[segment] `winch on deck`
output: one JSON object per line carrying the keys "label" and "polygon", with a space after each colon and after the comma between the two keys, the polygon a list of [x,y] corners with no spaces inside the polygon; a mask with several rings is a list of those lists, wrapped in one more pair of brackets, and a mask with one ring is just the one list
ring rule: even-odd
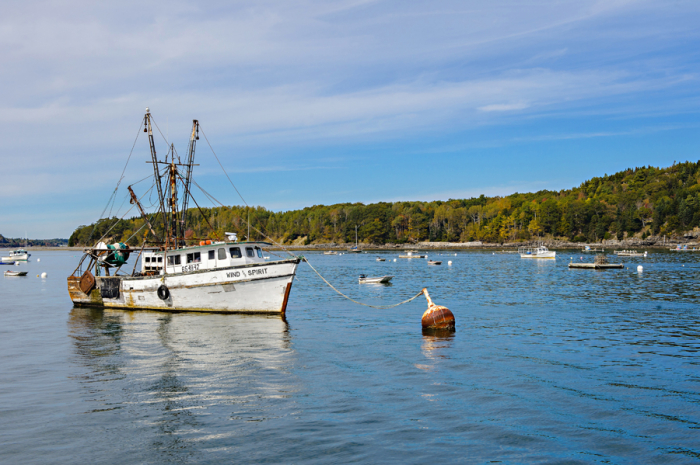
{"label": "winch on deck", "polygon": [[128,245],[123,243],[107,244],[101,242],[94,248],[98,255],[98,260],[113,266],[118,267],[127,263],[131,251]]}

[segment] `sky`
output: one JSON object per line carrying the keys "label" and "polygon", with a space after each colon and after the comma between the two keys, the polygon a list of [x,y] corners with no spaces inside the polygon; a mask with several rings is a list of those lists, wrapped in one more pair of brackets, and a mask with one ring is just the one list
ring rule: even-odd
{"label": "sky", "polygon": [[[442,200],[572,188],[588,179],[637,166],[669,166],[675,161],[700,160],[700,1],[583,0],[573,1],[423,1],[345,0],[165,2],[5,1],[0,19],[0,233],[6,237],[67,238],[77,226],[94,223],[106,208],[112,215],[132,217],[125,187],[152,173],[148,143],[141,126],[146,106],[159,126],[155,148],[162,157],[170,142],[184,158],[193,119],[199,119],[204,135],[197,144],[195,180],[224,205],[243,204],[218,164],[207,139],[247,203],[281,211],[321,204],[410,200]],[[196,188],[193,193],[203,207],[212,205]],[[141,196],[148,187],[144,181],[133,188]]]}

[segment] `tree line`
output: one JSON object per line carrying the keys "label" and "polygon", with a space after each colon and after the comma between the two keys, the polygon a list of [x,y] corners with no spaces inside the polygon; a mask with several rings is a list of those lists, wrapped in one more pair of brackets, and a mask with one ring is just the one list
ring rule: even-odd
{"label": "tree line", "polygon": [[[236,232],[242,240],[247,237],[247,217],[252,225],[250,239],[264,239],[266,235],[283,244],[355,243],[355,227],[360,242],[378,244],[429,241],[467,242],[471,241],[498,242],[528,241],[547,237],[579,242],[596,242],[603,239],[676,235],[700,226],[700,161],[680,163],[667,168],[639,167],[591,179],[572,189],[557,191],[544,190],[534,193],[517,193],[503,197],[485,197],[439,201],[415,201],[321,205],[283,212],[273,212],[261,207],[230,206],[187,210],[187,239],[223,239],[225,232]],[[111,241],[126,242],[135,247],[153,239],[141,217],[127,219],[105,218],[91,225],[78,227],[69,239],[69,245],[90,245],[106,233]]]}
{"label": "tree line", "polygon": [[53,239],[35,239],[13,238],[7,238],[1,235],[0,236],[0,247],[7,248],[17,248],[26,246],[31,247],[41,246],[46,247],[60,247],[68,245],[68,239],[55,238]]}

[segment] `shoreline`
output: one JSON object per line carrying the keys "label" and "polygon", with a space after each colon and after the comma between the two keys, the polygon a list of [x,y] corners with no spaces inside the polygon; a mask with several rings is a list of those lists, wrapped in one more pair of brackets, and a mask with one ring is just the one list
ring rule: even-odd
{"label": "shoreline", "polygon": [[[557,240],[493,243],[486,243],[478,241],[470,242],[422,242],[407,244],[367,244],[359,243],[357,248],[363,251],[444,250],[465,250],[492,249],[496,248],[515,249],[522,247],[532,247],[542,244],[551,249],[578,249],[582,250],[587,246],[593,249],[600,248],[614,250],[632,248],[638,248],[671,249],[678,245],[686,245],[692,249],[694,247],[700,251],[700,241],[683,240],[661,241],[649,238],[645,240],[634,238],[622,240],[607,240],[596,243],[577,243]],[[331,251],[344,252],[352,249],[354,244],[326,243],[328,244],[286,245],[282,248],[276,245],[270,246],[269,250],[277,251],[285,249],[299,251]],[[26,248],[27,251],[75,251],[82,252],[85,247],[67,247],[31,246]],[[14,249],[2,247],[0,251]]]}

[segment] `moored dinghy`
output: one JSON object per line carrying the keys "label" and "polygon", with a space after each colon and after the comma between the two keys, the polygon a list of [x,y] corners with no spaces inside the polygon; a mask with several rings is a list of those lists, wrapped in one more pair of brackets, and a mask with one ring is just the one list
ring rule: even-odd
{"label": "moored dinghy", "polygon": [[359,283],[364,284],[370,283],[373,284],[385,284],[390,282],[393,276],[389,275],[378,277],[369,277],[363,274],[361,274],[358,279]]}
{"label": "moored dinghy", "polygon": [[25,276],[29,273],[26,271],[17,271],[7,270],[5,271],[4,272],[4,276]]}

